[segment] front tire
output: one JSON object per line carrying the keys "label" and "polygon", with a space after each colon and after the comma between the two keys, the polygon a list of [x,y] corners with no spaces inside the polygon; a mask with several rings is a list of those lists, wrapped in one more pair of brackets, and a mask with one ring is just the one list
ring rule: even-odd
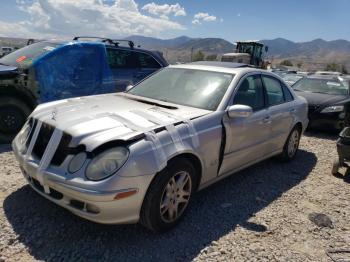
{"label": "front tire", "polygon": [[19,132],[31,112],[31,110],[27,104],[16,98],[12,97],[1,97],[0,100],[0,144],[5,143],[10,143],[18,132]]}
{"label": "front tire", "polygon": [[142,207],[140,217],[140,223],[147,228],[156,232],[162,232],[170,229],[176,225],[181,219],[186,211],[193,192],[196,187],[196,179],[194,166],[186,159],[180,158],[169,162],[167,167],[163,170],[159,172],[152,182],[145,197]]}
{"label": "front tire", "polygon": [[299,144],[301,136],[301,129],[297,126],[295,126],[290,133],[285,144],[283,148],[283,151],[280,156],[280,160],[284,162],[286,162],[290,161],[295,158],[299,148]]}

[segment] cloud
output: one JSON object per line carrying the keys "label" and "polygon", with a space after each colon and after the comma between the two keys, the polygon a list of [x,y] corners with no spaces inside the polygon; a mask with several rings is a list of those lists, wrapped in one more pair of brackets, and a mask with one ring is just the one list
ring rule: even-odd
{"label": "cloud", "polygon": [[[17,0],[17,6],[22,12],[26,12],[29,16],[29,19],[18,23],[8,23],[0,20],[0,34],[7,35],[25,37],[41,37],[46,38],[79,35],[96,35],[106,37],[114,37],[131,35],[136,34],[159,36],[164,32],[171,30],[185,30],[184,26],[177,22],[164,17],[153,17],[142,14],[134,0],[111,0],[108,4],[101,0],[35,0],[29,1]],[[168,5],[171,11],[164,11],[163,14],[174,14],[174,16],[185,15],[185,10],[179,5]]]}
{"label": "cloud", "polygon": [[203,23],[201,22],[210,22],[217,21],[217,17],[212,15],[210,15],[207,13],[199,12],[201,13],[198,13],[194,15],[194,19],[192,20],[192,24],[199,25]]}
{"label": "cloud", "polygon": [[184,8],[178,3],[171,5],[167,4],[159,5],[153,2],[147,4],[142,7],[142,10],[145,10],[154,15],[159,16],[162,18],[167,19],[170,14],[172,14],[175,16],[186,16],[186,12]]}

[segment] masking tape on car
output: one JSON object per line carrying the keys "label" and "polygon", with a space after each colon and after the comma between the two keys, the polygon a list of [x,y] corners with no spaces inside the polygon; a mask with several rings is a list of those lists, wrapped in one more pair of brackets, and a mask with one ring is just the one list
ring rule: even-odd
{"label": "masking tape on car", "polygon": [[150,128],[144,128],[136,125],[129,120],[117,114],[111,114],[110,117],[113,117],[128,128],[136,131],[140,131],[144,133],[147,141],[150,141],[155,160],[157,163],[157,171],[161,170],[166,166],[167,160],[166,156],[161,143],[158,137],[154,131]]}
{"label": "masking tape on car", "polygon": [[199,140],[197,132],[192,121],[187,119],[183,119],[182,121],[186,124],[187,124],[189,133],[191,137],[193,146],[195,148],[199,147]]}
{"label": "masking tape on car", "polygon": [[50,163],[52,159],[61,140],[63,133],[60,129],[55,129],[44,152],[43,156],[39,164],[38,172],[37,174],[37,178],[40,183],[40,184],[44,186],[45,193],[49,193],[48,188],[46,185],[45,180],[46,176],[43,175],[44,170],[46,170]]}
{"label": "masking tape on car", "polygon": [[25,161],[27,162],[29,157],[31,154],[36,141],[40,130],[41,128],[42,122],[38,120],[37,121],[36,127],[35,129],[32,137],[27,150],[25,157]]}
{"label": "masking tape on car", "polygon": [[189,134],[191,138],[193,147],[196,148],[199,146],[199,140],[198,135],[193,123],[190,119],[183,118],[163,111],[162,110],[150,109],[152,111],[157,113],[162,114],[173,119],[177,121],[180,121],[186,124],[187,125]]}
{"label": "masking tape on car", "polygon": [[181,151],[184,147],[181,137],[178,132],[178,131],[174,125],[172,124],[165,126],[170,135],[173,142],[175,146],[177,151]]}
{"label": "masking tape on car", "polygon": [[149,131],[151,132],[145,132],[146,140],[151,142],[152,149],[155,159],[157,163],[157,171],[159,171],[166,167],[167,159],[161,143],[159,140],[159,139],[154,131]]}

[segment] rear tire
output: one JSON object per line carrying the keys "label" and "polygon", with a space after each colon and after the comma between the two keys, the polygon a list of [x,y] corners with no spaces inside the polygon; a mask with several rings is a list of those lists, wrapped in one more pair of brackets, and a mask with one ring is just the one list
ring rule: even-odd
{"label": "rear tire", "polygon": [[16,98],[12,97],[0,97],[0,144],[6,143],[10,143],[18,132],[19,132],[32,110],[29,107],[29,106],[22,101]]}
{"label": "rear tire", "polygon": [[285,144],[283,148],[283,151],[279,157],[281,161],[286,162],[290,161],[295,158],[299,148],[299,144],[301,135],[301,131],[299,127],[297,126],[295,126],[290,133]]}
{"label": "rear tire", "polygon": [[148,190],[143,203],[140,216],[140,223],[147,228],[155,232],[162,232],[170,229],[178,224],[187,209],[190,199],[197,185],[196,186],[197,181],[194,166],[186,159],[180,158],[169,162],[167,167],[156,175]]}

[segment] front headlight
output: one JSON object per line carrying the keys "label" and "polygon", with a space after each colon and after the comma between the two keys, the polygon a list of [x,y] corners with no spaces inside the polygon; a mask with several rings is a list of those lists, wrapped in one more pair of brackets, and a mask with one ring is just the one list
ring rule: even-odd
{"label": "front headlight", "polygon": [[31,129],[31,127],[29,123],[26,123],[21,130],[18,135],[18,142],[21,144],[25,144],[26,141],[29,136]]}
{"label": "front headlight", "polygon": [[26,143],[31,131],[32,127],[32,125],[28,122],[27,122],[20,131],[17,136],[16,143],[18,150],[23,154],[25,153],[26,149]]}
{"label": "front headlight", "polygon": [[344,106],[342,105],[338,105],[336,106],[330,106],[325,108],[320,112],[323,113],[327,113],[338,112],[342,112],[344,110]]}
{"label": "front headlight", "polygon": [[94,157],[87,167],[85,174],[88,179],[95,181],[102,180],[112,175],[120,169],[126,161],[129,155],[129,150],[124,147],[116,147],[111,149],[110,149],[101,153]]}
{"label": "front headlight", "polygon": [[68,166],[68,170],[70,173],[74,173],[80,170],[84,164],[87,157],[87,154],[85,152],[81,152],[77,154],[71,159],[71,160]]}

